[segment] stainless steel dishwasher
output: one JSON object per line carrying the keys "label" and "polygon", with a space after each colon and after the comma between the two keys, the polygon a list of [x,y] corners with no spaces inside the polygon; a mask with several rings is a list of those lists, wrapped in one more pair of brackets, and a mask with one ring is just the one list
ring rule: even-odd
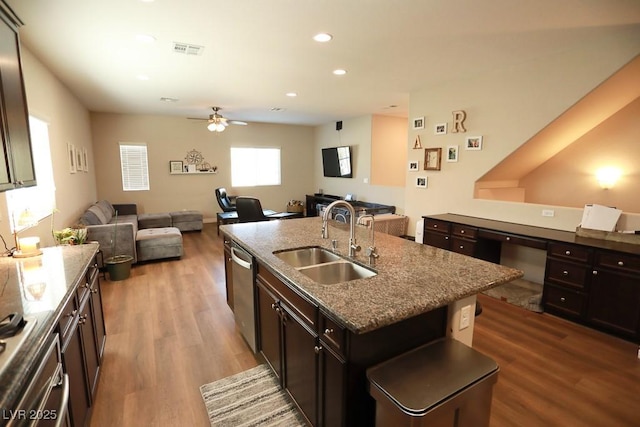
{"label": "stainless steel dishwasher", "polygon": [[234,303],[234,315],[236,323],[242,335],[255,354],[257,350],[255,323],[254,292],[254,279],[255,281],[254,261],[253,257],[234,242],[232,242],[231,252],[232,262],[233,287]]}

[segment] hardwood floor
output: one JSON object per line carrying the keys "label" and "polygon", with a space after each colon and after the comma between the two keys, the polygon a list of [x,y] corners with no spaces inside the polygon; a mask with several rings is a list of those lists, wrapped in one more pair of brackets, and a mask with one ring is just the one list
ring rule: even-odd
{"label": "hardwood floor", "polygon": [[[232,313],[226,304],[222,239],[216,236],[216,224],[206,224],[202,233],[184,233],[184,257],[180,260],[156,262],[134,266],[130,279],[117,282],[101,280],[107,335],[105,355],[91,422],[91,427],[114,426],[208,426],[209,422],[199,391],[200,386],[257,365],[259,361],[236,332]],[[476,320],[474,347],[495,359],[500,366],[499,380],[494,389],[491,425],[495,427],[512,426],[640,426],[640,361],[636,358],[638,346],[547,315],[539,315],[494,299],[480,295],[485,310]]]}

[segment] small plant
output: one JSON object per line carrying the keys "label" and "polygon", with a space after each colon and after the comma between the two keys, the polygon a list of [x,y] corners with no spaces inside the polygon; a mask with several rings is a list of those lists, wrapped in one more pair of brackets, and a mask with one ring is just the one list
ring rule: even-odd
{"label": "small plant", "polygon": [[54,230],[53,233],[54,238],[58,244],[65,244],[74,245],[85,244],[87,237],[87,231],[85,227],[77,226],[73,228],[69,227],[62,230]]}

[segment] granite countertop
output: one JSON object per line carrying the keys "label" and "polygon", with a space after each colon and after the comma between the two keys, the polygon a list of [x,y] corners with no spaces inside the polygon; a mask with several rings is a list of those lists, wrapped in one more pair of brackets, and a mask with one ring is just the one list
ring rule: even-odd
{"label": "granite countertop", "polygon": [[[521,271],[382,233],[375,233],[375,245],[380,256],[373,268],[378,273],[375,277],[328,285],[316,283],[274,255],[274,251],[311,246],[321,246],[329,249],[331,239],[338,239],[338,252],[346,254],[349,235],[349,225],[331,222],[328,240],[321,238],[321,217],[225,225],[219,227],[223,232],[247,250],[286,282],[292,285],[353,333],[365,333],[443,306],[523,276]],[[369,263],[364,250],[370,243],[370,229],[357,226],[357,243],[363,247],[355,259],[364,265]]]}
{"label": "granite countertop", "polygon": [[59,317],[65,305],[73,295],[87,267],[98,251],[99,245],[95,243],[73,246],[60,246],[43,249],[43,254],[35,257],[17,259],[9,257],[0,257],[0,317],[16,312],[28,319],[35,319],[36,325],[8,365],[2,368],[0,375],[0,408],[12,408],[21,394],[28,380],[34,375],[33,371],[36,367],[34,361],[40,357],[40,352],[56,326]]}

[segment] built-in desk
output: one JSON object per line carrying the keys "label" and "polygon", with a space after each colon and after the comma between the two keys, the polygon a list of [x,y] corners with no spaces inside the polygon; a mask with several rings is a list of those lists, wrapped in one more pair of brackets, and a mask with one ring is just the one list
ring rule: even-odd
{"label": "built-in desk", "polygon": [[[217,233],[219,236],[219,229],[220,225],[236,223],[238,222],[238,215],[236,211],[230,212],[218,212],[216,216],[217,216]],[[302,213],[294,212],[278,212],[271,210],[263,210],[264,215],[270,219],[286,219],[297,218],[302,217]]]}
{"label": "built-in desk", "polygon": [[424,243],[500,264],[501,243],[520,245],[545,250],[547,255],[545,268],[543,297],[542,301],[545,311],[636,342],[640,340],[640,245],[582,237],[571,232],[453,214],[424,215]]}

